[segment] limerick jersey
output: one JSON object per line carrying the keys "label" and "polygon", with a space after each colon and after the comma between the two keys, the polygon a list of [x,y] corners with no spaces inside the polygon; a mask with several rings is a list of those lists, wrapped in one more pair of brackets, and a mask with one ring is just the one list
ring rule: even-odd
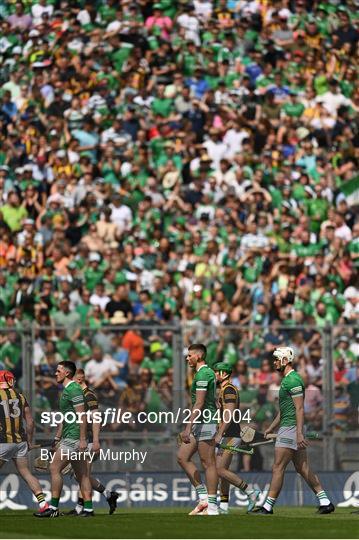
{"label": "limerick jersey", "polygon": [[[98,409],[98,402],[97,397],[93,390],[89,389],[91,388],[86,387],[83,391],[85,406],[85,410],[88,411],[93,411]],[[92,427],[93,423],[89,422],[87,424],[87,437],[89,442],[93,442],[93,434]]]}
{"label": "limerick jersey", "polygon": [[296,409],[293,401],[293,397],[305,396],[305,388],[304,383],[301,377],[297,372],[293,370],[283,377],[280,388],[279,395],[280,421],[280,427],[285,426],[296,426]]}
{"label": "limerick jersey", "polygon": [[28,406],[26,399],[23,394],[13,389],[0,389],[0,443],[19,443],[27,441],[24,423],[24,410],[26,406]]}
{"label": "limerick jersey", "polygon": [[216,423],[215,415],[217,410],[216,399],[216,380],[214,371],[206,365],[204,365],[199,368],[194,377],[191,388],[191,393],[192,407],[196,400],[196,393],[198,390],[202,391],[206,391],[206,394],[201,417],[196,418],[196,422],[209,423]]}
{"label": "limerick jersey", "polygon": [[[231,383],[227,383],[220,391],[219,398],[218,398],[220,410],[220,416],[221,420],[228,420],[224,416],[223,412],[225,408],[225,404],[233,403],[235,406],[234,410],[238,410],[239,408],[240,401],[238,388]],[[223,434],[224,437],[240,437],[240,431],[241,431],[239,422],[232,420]],[[231,413],[232,417],[237,417],[233,410]]]}
{"label": "limerick jersey", "polygon": [[[64,389],[60,399],[60,410],[63,415],[70,413],[76,413],[75,407],[84,404],[84,395],[81,386],[74,381],[70,381]],[[72,421],[71,414],[68,422],[64,418],[63,425],[62,438],[75,439],[80,439],[80,424],[77,418]]]}

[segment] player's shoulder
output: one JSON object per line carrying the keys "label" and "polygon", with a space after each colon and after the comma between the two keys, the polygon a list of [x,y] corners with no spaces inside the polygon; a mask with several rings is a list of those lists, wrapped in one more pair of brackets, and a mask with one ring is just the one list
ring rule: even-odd
{"label": "player's shoulder", "polygon": [[301,376],[298,372],[293,370],[288,376],[289,377],[289,382],[292,383],[301,384],[304,388],[304,382]]}
{"label": "player's shoulder", "polygon": [[63,390],[69,395],[79,395],[79,394],[83,395],[83,391],[81,386],[77,382],[73,381]]}
{"label": "player's shoulder", "polygon": [[84,390],[83,388],[83,393],[85,397],[86,400],[96,401],[98,400],[97,395],[94,390],[88,387],[87,386]]}
{"label": "player's shoulder", "polygon": [[235,394],[239,393],[239,389],[231,382],[228,382],[224,388],[224,390],[223,388],[224,393],[229,394]]}
{"label": "player's shoulder", "polygon": [[215,379],[215,374],[214,370],[209,367],[208,365],[204,365],[197,373],[198,374],[202,377],[204,377],[210,380],[211,379]]}

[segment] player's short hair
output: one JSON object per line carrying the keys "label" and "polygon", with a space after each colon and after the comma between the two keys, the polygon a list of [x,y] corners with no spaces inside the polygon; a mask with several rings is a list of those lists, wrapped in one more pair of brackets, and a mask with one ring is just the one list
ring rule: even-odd
{"label": "player's short hair", "polygon": [[57,364],[60,365],[61,365],[70,372],[70,377],[73,378],[76,372],[76,366],[74,362],[70,361],[62,361]]}
{"label": "player's short hair", "polygon": [[194,351],[200,353],[201,355],[202,360],[205,360],[207,353],[207,349],[205,345],[201,344],[193,344],[189,346],[188,351]]}
{"label": "player's short hair", "polygon": [[76,375],[84,375],[85,373],[84,369],[80,368],[79,367],[76,371]]}

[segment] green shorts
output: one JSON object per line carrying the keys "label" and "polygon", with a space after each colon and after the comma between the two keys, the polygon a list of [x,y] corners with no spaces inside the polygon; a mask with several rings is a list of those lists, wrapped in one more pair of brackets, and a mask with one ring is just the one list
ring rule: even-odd
{"label": "green shorts", "polygon": [[217,431],[217,424],[193,424],[192,427],[192,434],[195,438],[197,442],[201,441],[210,440],[214,439],[215,436]]}

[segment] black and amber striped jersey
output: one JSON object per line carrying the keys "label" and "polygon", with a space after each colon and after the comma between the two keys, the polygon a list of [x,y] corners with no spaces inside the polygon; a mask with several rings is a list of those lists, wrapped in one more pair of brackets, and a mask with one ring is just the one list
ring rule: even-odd
{"label": "black and amber striped jersey", "polygon": [[[85,410],[88,411],[93,411],[98,409],[98,400],[96,395],[94,391],[87,387],[83,390],[84,399],[85,403]],[[87,425],[87,433],[88,441],[92,443],[93,436],[92,427],[92,423],[88,422]]]}
{"label": "black and amber striped jersey", "polygon": [[[230,403],[236,405],[234,410],[238,410],[240,405],[240,401],[238,388],[231,383],[229,381],[225,386],[220,389],[219,397],[218,399],[219,403],[220,413],[221,420],[227,420],[226,416],[223,412],[225,408],[225,404],[229,404]],[[235,421],[238,419],[238,415],[233,412],[232,411],[231,418],[234,418],[227,428],[223,435],[226,437],[240,437],[240,425],[239,421]]]}
{"label": "black and amber striped jersey", "polygon": [[27,440],[24,422],[24,411],[28,404],[24,395],[13,389],[0,389],[0,443],[19,443]]}

